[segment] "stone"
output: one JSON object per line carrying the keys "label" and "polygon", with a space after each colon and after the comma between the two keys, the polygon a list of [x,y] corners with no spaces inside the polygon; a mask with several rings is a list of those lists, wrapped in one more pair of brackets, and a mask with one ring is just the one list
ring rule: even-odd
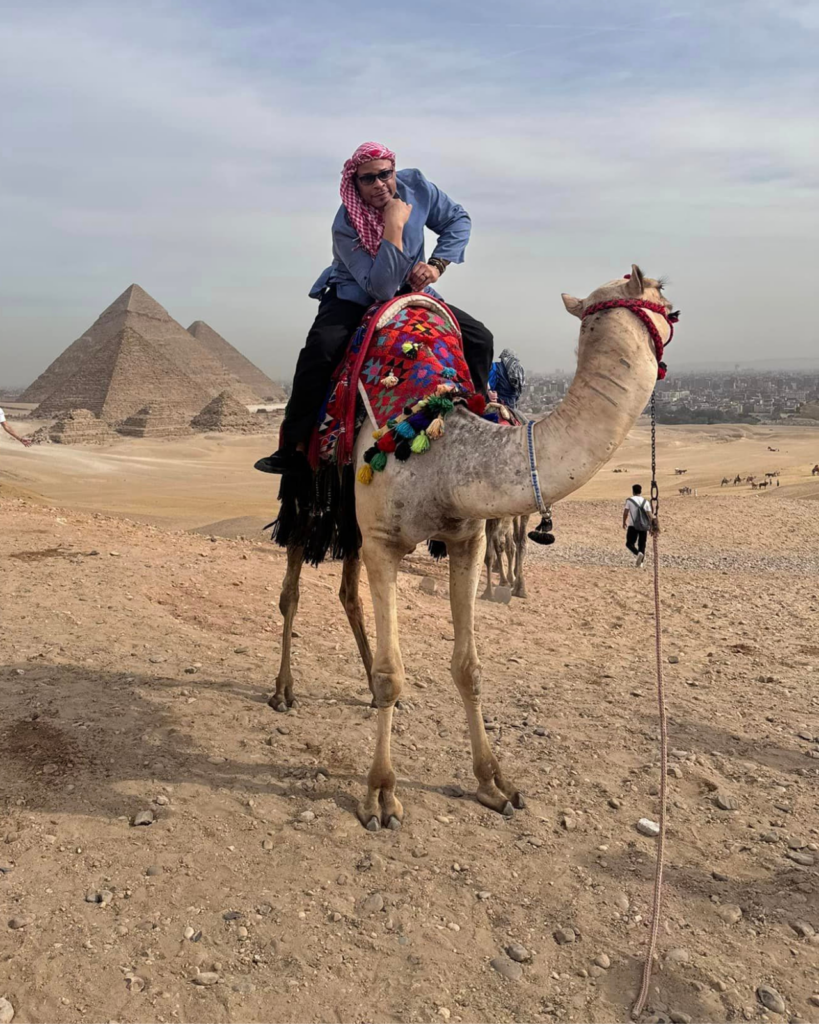
{"label": "stone", "polygon": [[4,997],[0,997],[0,1024],[11,1024],[15,1015],[14,1007],[8,999]]}
{"label": "stone", "polygon": [[518,943],[511,943],[505,950],[510,959],[519,963],[525,963],[531,960],[531,953],[522,945]]}
{"label": "stone", "polygon": [[670,766],[667,770],[669,776],[678,779],[682,778],[683,774],[681,769],[677,766]]}
{"label": "stone", "polygon": [[714,800],[715,806],[721,810],[726,811],[733,811],[739,809],[739,802],[733,797],[726,794],[717,794]]}
{"label": "stone", "polygon": [[608,801],[608,806],[615,810],[619,809],[622,805],[621,801],[616,798],[610,798]]}
{"label": "stone", "polygon": [[724,904],[716,911],[719,917],[728,924],[735,924],[739,922],[743,915],[743,911],[739,906],[732,904]]}
{"label": "stone", "polygon": [[101,890],[99,891],[91,889],[86,891],[85,898],[86,902],[98,904],[107,905],[113,900],[113,893],[109,890]]}
{"label": "stone", "polygon": [[670,1011],[669,1016],[672,1024],[691,1024],[692,1020],[691,1016],[679,1011]]}
{"label": "stone", "polygon": [[807,844],[806,841],[799,837],[792,837],[788,840],[788,844],[789,849],[794,850],[800,850],[805,848]]}
{"label": "stone", "polygon": [[132,975],[126,978],[126,988],[130,993],[137,994],[144,990],[146,984],[144,979],[136,975]]}
{"label": "stone", "polygon": [[795,921],[791,923],[791,927],[799,937],[808,939],[815,935],[815,931],[810,923],[803,921]]}
{"label": "stone", "polygon": [[476,892],[477,899],[481,901],[485,901],[491,898],[491,892],[484,890]]}
{"label": "stone", "polygon": [[196,931],[190,926],[186,926],[183,932],[183,937],[188,940],[192,939]]}
{"label": "stone", "polygon": [[512,981],[517,981],[521,979],[523,975],[523,971],[519,964],[505,957],[498,957],[490,960],[490,966],[499,974],[506,979]]}
{"label": "stone", "polygon": [[546,737],[549,735],[547,730],[542,727],[537,727],[533,729],[533,734],[538,737]]}
{"label": "stone", "polygon": [[149,826],[154,823],[154,816],[152,811],[148,810],[143,810],[145,811],[138,812],[135,816],[132,823],[133,826]]}
{"label": "stone", "polygon": [[231,921],[238,920],[244,917],[244,915],[242,912],[234,910],[224,911],[222,916],[224,921]]}
{"label": "stone", "polygon": [[569,927],[557,929],[553,934],[554,939],[557,944],[561,945],[574,943],[576,940],[576,933],[573,928]]}
{"label": "stone", "polygon": [[281,725],[277,727],[277,732],[281,735],[289,735],[290,730],[287,726]]}
{"label": "stone", "polygon": [[615,904],[622,913],[627,913],[630,907],[630,902],[628,896],[624,893],[620,892],[615,897]]}
{"label": "stone", "polygon": [[437,591],[438,580],[434,577],[426,576],[422,578],[418,588],[424,593],[434,595]]}
{"label": "stone", "polygon": [[577,826],[577,821],[571,814],[563,814],[560,819],[562,827],[567,831],[570,832],[575,830]]}
{"label": "stone", "polygon": [[783,998],[774,988],[766,984],[763,984],[758,987],[756,994],[761,1004],[772,1013],[783,1014],[786,1012],[786,1006]]}
{"label": "stone", "polygon": [[156,797],[154,801],[157,805],[162,806],[167,806],[169,803],[169,799],[166,795],[161,794]]}
{"label": "stone", "polygon": [[677,655],[668,655],[668,664],[678,664],[680,661],[680,657]]}
{"label": "stone", "polygon": [[681,963],[688,963],[690,960],[690,953],[688,949],[681,947],[674,947],[669,949],[666,955],[666,959],[672,962]]}
{"label": "stone", "polygon": [[802,866],[812,866],[815,862],[814,854],[795,851],[789,851],[785,854],[790,860]]}
{"label": "stone", "polygon": [[146,875],[150,877],[158,876],[162,874],[162,866],[154,864],[149,866],[146,870]]}
{"label": "stone", "polygon": [[267,838],[262,841],[262,846],[263,850],[269,851],[273,849],[274,844],[271,838]]}
{"label": "stone", "polygon": [[255,990],[255,985],[251,982],[247,980],[243,980],[238,982],[232,986],[232,990],[237,993],[243,995],[247,995],[252,994]]}
{"label": "stone", "polygon": [[309,823],[315,820],[316,816],[314,812],[310,810],[308,810],[299,814],[299,820],[306,823]]}
{"label": "stone", "polygon": [[819,992],[808,997],[808,1001],[811,1005],[819,1007]]}
{"label": "stone", "polygon": [[636,829],[642,834],[649,837],[657,837],[660,833],[660,825],[646,818],[640,818],[636,824]]}
{"label": "stone", "polygon": [[33,917],[29,916],[21,916],[17,917],[12,917],[8,922],[8,927],[13,930],[19,930],[30,926],[33,922]]}
{"label": "stone", "polygon": [[384,906],[383,896],[379,893],[375,893],[365,898],[361,905],[361,910],[362,916],[370,916],[381,911]]}
{"label": "stone", "polygon": [[216,972],[204,972],[194,976],[191,980],[196,986],[210,986],[218,984],[221,976]]}
{"label": "stone", "polygon": [[496,603],[501,603],[507,605],[511,604],[512,594],[511,587],[498,585],[499,586],[494,587],[491,600]]}
{"label": "stone", "polygon": [[597,966],[605,970],[609,969],[611,962],[609,957],[604,953],[599,955],[594,959],[593,963]]}

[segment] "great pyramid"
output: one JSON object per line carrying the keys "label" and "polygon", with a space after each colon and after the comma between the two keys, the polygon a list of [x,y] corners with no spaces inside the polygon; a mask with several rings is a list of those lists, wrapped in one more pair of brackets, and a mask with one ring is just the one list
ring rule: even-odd
{"label": "great pyramid", "polygon": [[198,319],[188,327],[188,331],[227,369],[240,381],[263,399],[284,402],[286,397],[280,385],[274,382],[239,351],[205,322]]}
{"label": "great pyramid", "polygon": [[152,401],[127,418],[117,428],[119,433],[126,436],[145,438],[167,438],[176,437],[191,433],[189,417],[183,414],[179,408],[178,404],[165,401]]}
{"label": "great pyramid", "polygon": [[81,361],[79,368],[44,399],[35,411],[37,418],[57,415],[76,409],[88,409],[98,418],[114,423],[124,420],[146,405],[146,397],[171,403],[186,420],[196,413],[210,396],[199,383],[187,375],[159,349],[130,327],[123,327],[112,337],[98,345]]}
{"label": "great pyramid", "polygon": [[[238,398],[249,403],[260,401],[262,397],[240,381],[208,351],[206,347],[171,317],[168,312],[140,287],[133,283],[107,308],[87,331],[67,348],[21,396],[20,401],[41,403],[48,398],[50,408],[66,408],[66,397],[57,393],[77,372],[83,363],[104,344],[127,328],[141,336],[188,377],[194,380],[207,397],[213,397],[225,389],[231,389]],[[143,388],[139,407],[156,396]]]}
{"label": "great pyramid", "polygon": [[269,429],[269,422],[266,416],[251,413],[228,391],[224,391],[211,400],[191,422],[192,428],[202,431],[225,431],[241,433],[257,433]]}

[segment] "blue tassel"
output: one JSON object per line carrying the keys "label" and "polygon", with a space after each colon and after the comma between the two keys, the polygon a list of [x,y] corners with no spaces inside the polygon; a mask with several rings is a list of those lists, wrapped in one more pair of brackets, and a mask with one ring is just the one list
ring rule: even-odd
{"label": "blue tassel", "polygon": [[426,429],[433,417],[423,410],[412,415],[407,421],[412,426],[416,432],[419,432]]}
{"label": "blue tassel", "polygon": [[411,425],[409,421],[403,421],[396,426],[394,431],[397,437],[411,441],[415,437],[417,432],[415,428]]}
{"label": "blue tassel", "polygon": [[457,374],[455,369],[450,367],[445,367],[441,372],[441,376],[447,379],[454,379]]}

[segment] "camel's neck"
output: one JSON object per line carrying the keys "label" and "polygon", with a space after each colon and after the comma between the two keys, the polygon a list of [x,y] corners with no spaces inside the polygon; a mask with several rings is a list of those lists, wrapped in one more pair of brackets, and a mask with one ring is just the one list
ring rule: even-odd
{"label": "camel's neck", "polygon": [[[590,317],[581,326],[578,369],[567,394],[557,410],[537,423],[534,432],[539,478],[544,502],[548,504],[561,499],[587,482],[618,448],[647,404],[657,378],[657,365],[648,331],[643,323],[629,310],[616,309]],[[495,429],[489,449],[482,450],[483,474],[457,487],[457,501],[465,514],[479,519],[536,512],[526,441],[525,430]],[[662,317],[650,313],[665,339],[669,330]]]}

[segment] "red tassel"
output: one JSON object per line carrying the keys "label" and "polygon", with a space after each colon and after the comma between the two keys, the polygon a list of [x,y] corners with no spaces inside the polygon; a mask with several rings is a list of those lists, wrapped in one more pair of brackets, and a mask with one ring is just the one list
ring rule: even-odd
{"label": "red tassel", "polygon": [[396,440],[394,434],[391,432],[387,432],[377,441],[377,446],[380,451],[387,453],[391,453],[395,451],[396,445]]}
{"label": "red tassel", "polygon": [[485,397],[479,394],[473,394],[467,401],[467,407],[470,411],[479,416],[483,416],[486,410],[487,403]]}

